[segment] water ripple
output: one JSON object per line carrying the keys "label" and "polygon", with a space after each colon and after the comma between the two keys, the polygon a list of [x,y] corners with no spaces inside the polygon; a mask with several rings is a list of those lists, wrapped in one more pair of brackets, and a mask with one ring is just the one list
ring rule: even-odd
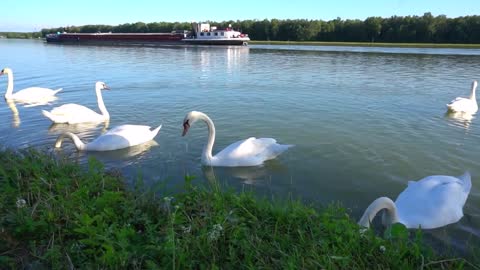
{"label": "water ripple", "polygon": [[[291,195],[320,203],[340,201],[353,210],[353,215],[358,218],[369,203],[379,196],[396,197],[406,186],[408,180],[417,180],[432,174],[458,175],[469,169],[473,176],[473,187],[465,208],[465,217],[457,224],[429,233],[435,241],[448,241],[463,248],[462,240],[479,243],[480,203],[480,168],[477,163],[480,158],[480,126],[476,117],[445,115],[445,104],[456,97],[468,95],[472,79],[478,79],[479,50],[420,49],[266,46],[255,45],[246,48],[178,47],[138,47],[62,46],[33,41],[0,40],[0,50],[10,52],[1,56],[3,64],[12,68],[15,75],[15,89],[36,86],[64,89],[51,105],[28,107],[0,102],[0,138],[4,145],[16,148],[37,147],[53,151],[53,143],[59,134],[66,131],[78,133],[84,142],[91,141],[107,129],[122,124],[163,125],[159,135],[151,143],[137,147],[108,153],[77,153],[70,142],[54,152],[85,164],[90,156],[99,159],[109,168],[118,168],[130,176],[142,175],[151,184],[162,181],[171,186],[179,186],[185,174],[200,176],[198,181],[215,177],[236,188],[253,187],[258,193],[282,197]],[[213,119],[217,129],[214,153],[234,142],[249,137],[272,137],[283,143],[296,145],[276,160],[265,163],[263,167],[248,169],[217,168],[212,172],[200,165],[200,156],[207,137],[207,128],[203,123],[197,122],[186,137],[181,137],[183,117],[191,110],[203,111]],[[40,111],[67,103],[78,103],[98,111],[94,89],[95,81],[105,81],[113,89],[102,94],[111,116],[110,125],[53,125]],[[3,75],[0,79],[0,89],[6,89],[6,79]]]}

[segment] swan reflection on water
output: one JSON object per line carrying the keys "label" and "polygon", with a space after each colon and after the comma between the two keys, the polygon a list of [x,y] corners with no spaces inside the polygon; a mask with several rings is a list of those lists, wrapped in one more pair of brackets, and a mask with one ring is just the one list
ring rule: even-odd
{"label": "swan reflection on water", "polygon": [[67,147],[66,149],[60,148],[54,148],[55,154],[65,155],[69,155],[69,159],[70,158],[81,164],[88,161],[88,158],[84,158],[91,156],[103,163],[107,165],[112,164],[119,168],[119,161],[121,167],[137,163],[141,160],[143,155],[148,152],[151,148],[159,145],[155,140],[151,140],[142,144],[130,147],[117,150],[107,151],[102,151],[88,152],[76,151],[72,151],[74,146]]}
{"label": "swan reflection on water", "polygon": [[150,140],[142,144],[121,149],[117,150],[109,151],[103,151],[89,152],[90,155],[94,154],[93,155],[100,160],[105,162],[114,161],[119,161],[126,160],[130,158],[138,156],[144,153],[149,150],[153,147],[160,145],[154,140]]}
{"label": "swan reflection on water", "polygon": [[271,174],[279,172],[284,173],[287,171],[286,166],[277,160],[271,160],[264,164],[260,166],[240,167],[222,167],[202,166],[202,171],[206,179],[212,182],[224,181],[232,178],[240,180],[243,184],[250,185],[260,186],[264,185],[268,185],[271,178]]}
{"label": "swan reflection on water", "polygon": [[211,182],[215,182],[232,178],[240,179],[244,184],[252,185],[256,185],[264,182],[267,174],[267,170],[264,166],[248,167],[222,167],[202,166],[202,170],[205,177],[207,179]]}
{"label": "swan reflection on water", "polygon": [[454,126],[456,126],[464,128],[468,130],[469,129],[473,119],[475,118],[475,116],[469,113],[461,112],[455,112],[447,111],[449,112],[445,113],[445,117],[452,121],[449,122],[452,122]]}
{"label": "swan reflection on water", "polygon": [[48,129],[49,134],[56,134],[56,135],[67,132],[71,132],[79,135],[83,137],[91,135],[97,130],[100,125],[104,125],[101,131],[102,134],[106,132],[109,126],[109,121],[104,121],[106,122],[93,122],[89,123],[69,124],[64,124],[52,123]]}
{"label": "swan reflection on water", "polygon": [[14,101],[10,100],[6,100],[6,102],[8,106],[12,112],[12,127],[17,128],[20,126],[21,121],[19,116],[19,112]]}
{"label": "swan reflection on water", "polygon": [[21,127],[20,126],[21,120],[19,115],[19,111],[16,104],[21,105],[26,108],[39,106],[50,105],[49,101],[53,101],[57,98],[55,97],[51,100],[42,102],[30,103],[26,103],[18,102],[15,101],[11,99],[5,99],[7,105],[11,111],[12,113],[12,127],[17,128]]}

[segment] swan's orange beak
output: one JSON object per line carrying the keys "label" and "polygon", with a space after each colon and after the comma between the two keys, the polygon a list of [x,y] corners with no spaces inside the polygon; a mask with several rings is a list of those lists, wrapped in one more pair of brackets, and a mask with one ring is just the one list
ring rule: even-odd
{"label": "swan's orange beak", "polygon": [[188,121],[188,120],[184,122],[183,125],[183,129],[182,136],[185,136],[187,134],[189,127],[190,129],[190,125]]}

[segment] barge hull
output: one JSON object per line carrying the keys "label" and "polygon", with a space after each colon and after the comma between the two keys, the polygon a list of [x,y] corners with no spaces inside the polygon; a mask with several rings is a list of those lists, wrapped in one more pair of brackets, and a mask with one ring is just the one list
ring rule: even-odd
{"label": "barge hull", "polygon": [[190,39],[186,39],[182,41],[184,41],[184,44],[199,45],[248,45],[248,41],[246,40],[230,39],[232,40],[206,40]]}
{"label": "barge hull", "polygon": [[124,41],[120,40],[116,41],[115,40],[103,41],[98,41],[93,40],[87,41],[48,41],[47,39],[47,42],[52,43],[70,45],[100,45],[115,46],[119,45],[130,46],[153,46],[176,45],[182,45],[186,44],[182,41],[160,41],[162,42],[156,41]]}

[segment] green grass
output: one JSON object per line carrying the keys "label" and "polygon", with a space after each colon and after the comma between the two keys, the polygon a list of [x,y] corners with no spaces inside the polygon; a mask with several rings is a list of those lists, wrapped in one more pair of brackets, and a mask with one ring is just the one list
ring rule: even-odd
{"label": "green grass", "polygon": [[253,44],[286,45],[297,45],[320,46],[348,46],[371,47],[388,47],[411,48],[452,48],[475,49],[480,49],[480,44],[453,44],[431,43],[398,43],[360,42],[327,42],[305,41],[263,41],[253,40],[248,43]]}
{"label": "green grass", "polygon": [[206,187],[194,184],[196,180],[186,176],[184,191],[173,195],[161,195],[151,187],[143,187],[140,180],[134,188],[126,188],[124,179],[117,173],[106,172],[100,163],[90,159],[87,170],[66,161],[60,161],[35,151],[19,152],[4,150],[0,152],[0,269],[156,269],[160,268],[179,269],[380,269],[436,269],[441,268],[460,269],[474,266],[464,259],[446,259],[437,255],[423,243],[421,231],[409,231],[400,225],[393,226],[380,238],[371,229],[361,233],[359,227],[339,204],[316,210],[297,201],[274,202],[256,198],[253,194],[246,192],[221,191],[217,184]]}

